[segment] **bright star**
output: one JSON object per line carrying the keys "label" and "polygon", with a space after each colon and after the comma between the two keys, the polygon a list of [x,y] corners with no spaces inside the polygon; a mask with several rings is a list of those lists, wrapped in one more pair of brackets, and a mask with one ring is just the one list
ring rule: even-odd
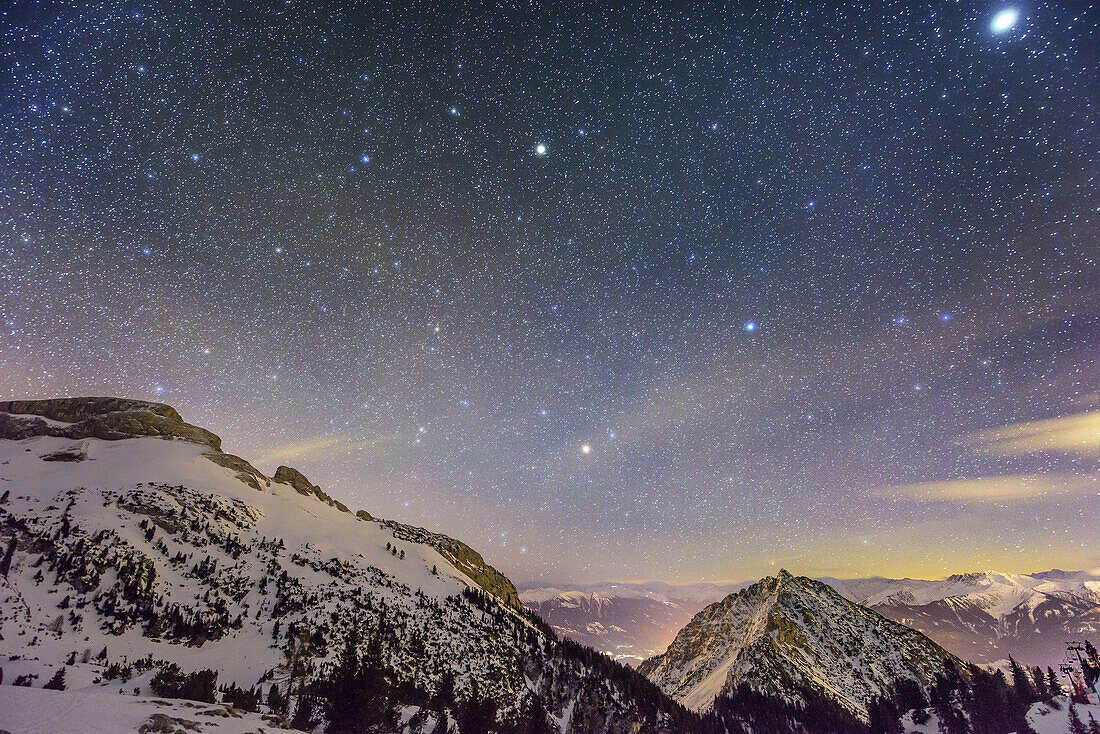
{"label": "bright star", "polygon": [[751,332],[755,331],[756,327],[756,323],[751,321],[745,324],[744,328],[747,332]]}
{"label": "bright star", "polygon": [[581,448],[581,452],[586,455],[590,453],[591,451],[591,446],[588,444],[584,444]]}
{"label": "bright star", "polygon": [[369,155],[363,155],[361,159],[364,164],[369,163],[370,159]]}
{"label": "bright star", "polygon": [[1012,29],[1016,24],[1019,18],[1019,12],[1014,8],[1007,8],[997,13],[993,18],[990,24],[991,31],[996,34],[1002,34]]}
{"label": "bright star", "polygon": [[546,155],[547,151],[546,144],[540,143],[536,145],[535,151],[537,155],[542,156]]}

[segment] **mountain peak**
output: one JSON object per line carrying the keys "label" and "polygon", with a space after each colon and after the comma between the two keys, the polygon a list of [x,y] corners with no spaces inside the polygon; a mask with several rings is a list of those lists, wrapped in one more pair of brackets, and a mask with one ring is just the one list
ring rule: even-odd
{"label": "mountain peak", "polygon": [[703,609],[678,635],[665,653],[645,661],[638,670],[688,708],[699,711],[710,710],[716,697],[731,692],[742,684],[801,703],[823,695],[866,721],[868,704],[903,679],[917,680],[925,689],[951,655],[923,635],[846,599],[828,585],[781,570],[777,575],[762,580]]}

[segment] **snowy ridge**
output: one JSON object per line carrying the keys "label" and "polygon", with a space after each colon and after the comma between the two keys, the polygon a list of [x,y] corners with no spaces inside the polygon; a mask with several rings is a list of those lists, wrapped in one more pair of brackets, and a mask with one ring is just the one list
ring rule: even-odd
{"label": "snowy ridge", "polygon": [[863,720],[872,699],[887,692],[901,679],[913,679],[925,688],[942,669],[948,653],[923,635],[850,602],[825,584],[782,571],[778,576],[767,578],[702,610],[677,636],[666,652],[647,661],[638,669],[674,698],[692,710],[703,711],[710,709],[715,698],[744,682],[757,690],[794,702],[802,701],[807,690],[830,698]]}
{"label": "snowy ridge", "polygon": [[620,732],[644,721],[656,726],[673,706],[637,675],[554,639],[538,619],[521,610],[512,584],[464,543],[428,531],[351,512],[291,469],[266,478],[244,460],[221,452],[215,435],[184,423],[170,407],[126,401],[124,413],[112,398],[52,400],[42,411],[76,419],[64,427],[24,417],[37,409],[34,403],[5,404],[21,414],[0,413],[0,550],[8,550],[0,575],[0,664],[4,682],[39,687],[62,670],[68,691],[151,694],[150,681],[163,664],[175,663],[185,672],[214,669],[218,683],[266,693],[273,683],[283,692],[308,690],[329,671],[353,625],[380,646],[383,666],[420,703],[403,711],[407,732],[432,732],[442,720],[444,710],[424,707],[444,687],[458,700],[473,694],[494,701],[506,717],[533,701],[553,720],[580,722],[588,732]]}

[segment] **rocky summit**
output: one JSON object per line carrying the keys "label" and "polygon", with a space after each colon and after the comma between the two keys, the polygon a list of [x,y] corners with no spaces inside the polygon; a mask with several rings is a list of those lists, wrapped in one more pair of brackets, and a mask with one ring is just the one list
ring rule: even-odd
{"label": "rocky summit", "polygon": [[703,609],[680,631],[666,652],[642,663],[638,670],[675,699],[694,711],[709,711],[717,697],[732,691],[741,684],[797,704],[812,696],[829,698],[865,721],[869,705],[877,696],[886,695],[902,679],[912,679],[924,688],[943,670],[950,654],[919,632],[903,626],[850,601],[825,584],[805,577],[794,577],[784,570]]}

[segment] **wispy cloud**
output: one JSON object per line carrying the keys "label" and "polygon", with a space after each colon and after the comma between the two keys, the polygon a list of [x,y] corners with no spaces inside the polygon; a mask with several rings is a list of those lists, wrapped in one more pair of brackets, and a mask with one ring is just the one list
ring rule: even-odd
{"label": "wispy cloud", "polygon": [[961,444],[972,447],[981,452],[1001,456],[1043,452],[1052,452],[1092,456],[1100,456],[1100,411],[1091,411],[1076,414],[988,429],[958,439]]}
{"label": "wispy cloud", "polygon": [[929,502],[951,502],[964,503],[990,501],[1026,501],[1048,499],[1061,499],[1069,495],[1078,495],[1099,490],[1100,485],[1095,478],[1069,474],[1016,474],[903,484],[883,487],[875,491],[877,495],[896,499]]}
{"label": "wispy cloud", "polygon": [[282,462],[293,459],[303,459],[312,460],[372,449],[395,442],[401,438],[401,434],[396,434],[363,438],[347,434],[334,434],[328,436],[314,437],[278,446],[262,456],[259,463],[271,463]]}

